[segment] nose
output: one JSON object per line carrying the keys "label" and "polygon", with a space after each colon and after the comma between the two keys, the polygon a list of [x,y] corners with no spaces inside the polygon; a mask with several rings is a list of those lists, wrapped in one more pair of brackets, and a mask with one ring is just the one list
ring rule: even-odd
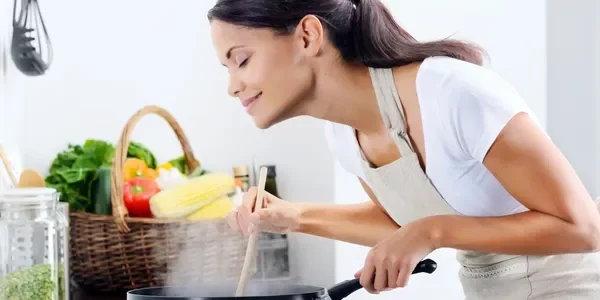
{"label": "nose", "polygon": [[230,75],[229,81],[228,92],[230,96],[234,97],[238,96],[239,93],[243,91],[244,87],[244,86],[241,80],[237,79],[236,76]]}

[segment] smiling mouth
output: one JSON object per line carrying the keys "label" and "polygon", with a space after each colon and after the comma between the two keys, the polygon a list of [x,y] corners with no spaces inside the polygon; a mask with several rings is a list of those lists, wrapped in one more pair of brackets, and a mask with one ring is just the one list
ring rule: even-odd
{"label": "smiling mouth", "polygon": [[253,97],[245,99],[241,101],[242,105],[246,108],[247,111],[249,111],[253,104],[259,99],[262,94],[262,92]]}

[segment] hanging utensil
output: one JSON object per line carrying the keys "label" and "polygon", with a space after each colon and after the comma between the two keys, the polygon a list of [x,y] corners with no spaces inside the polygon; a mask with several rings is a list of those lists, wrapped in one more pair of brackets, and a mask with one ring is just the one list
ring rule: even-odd
{"label": "hanging utensil", "polygon": [[6,173],[9,177],[12,184],[12,187],[16,187],[18,186],[18,182],[16,177],[13,171],[13,167],[5,152],[3,147],[0,144],[0,159],[6,171]]}
{"label": "hanging utensil", "polygon": [[21,172],[19,179],[18,187],[21,188],[33,188],[46,187],[45,179],[44,178],[39,171],[38,171],[34,169],[26,169]]}
{"label": "hanging utensil", "polygon": [[[28,76],[37,76],[45,74],[49,68],[53,59],[53,51],[46,27],[39,9],[39,5],[37,0],[15,0],[13,10],[13,32],[11,50],[12,59],[18,69],[24,74]],[[19,1],[21,5],[17,16],[17,5]],[[45,42],[43,42],[41,32],[43,31]],[[37,48],[32,44],[35,40],[37,43]],[[37,38],[31,36],[35,31]]]}

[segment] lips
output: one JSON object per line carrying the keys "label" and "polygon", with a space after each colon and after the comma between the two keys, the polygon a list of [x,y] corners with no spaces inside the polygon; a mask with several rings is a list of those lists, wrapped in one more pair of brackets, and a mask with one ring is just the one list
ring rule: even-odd
{"label": "lips", "polygon": [[245,107],[247,112],[249,112],[249,111],[255,102],[259,99],[262,94],[262,92],[251,98],[243,99],[241,102],[241,104]]}

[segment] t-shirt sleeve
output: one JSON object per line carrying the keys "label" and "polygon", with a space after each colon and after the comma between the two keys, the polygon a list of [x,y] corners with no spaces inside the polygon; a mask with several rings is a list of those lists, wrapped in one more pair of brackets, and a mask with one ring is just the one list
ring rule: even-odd
{"label": "t-shirt sleeve", "polygon": [[499,134],[510,120],[517,114],[521,112],[529,113],[528,107],[515,88],[497,74],[479,67],[475,67],[467,72],[457,72],[456,78],[450,79],[446,90],[447,96],[440,108],[446,111],[439,114],[447,120],[442,120],[450,135],[464,156],[477,161],[482,162]]}
{"label": "t-shirt sleeve", "polygon": [[360,158],[358,155],[359,150],[357,144],[352,139],[354,134],[353,129],[347,126],[330,122],[326,122],[324,129],[328,147],[332,154],[335,161],[347,172],[356,176],[362,177],[363,174],[360,163]]}
{"label": "t-shirt sleeve", "polygon": [[324,122],[323,133],[324,133],[324,137],[326,141],[327,146],[329,151],[334,152],[334,140],[333,142],[334,137],[333,130],[332,126],[330,122]]}

